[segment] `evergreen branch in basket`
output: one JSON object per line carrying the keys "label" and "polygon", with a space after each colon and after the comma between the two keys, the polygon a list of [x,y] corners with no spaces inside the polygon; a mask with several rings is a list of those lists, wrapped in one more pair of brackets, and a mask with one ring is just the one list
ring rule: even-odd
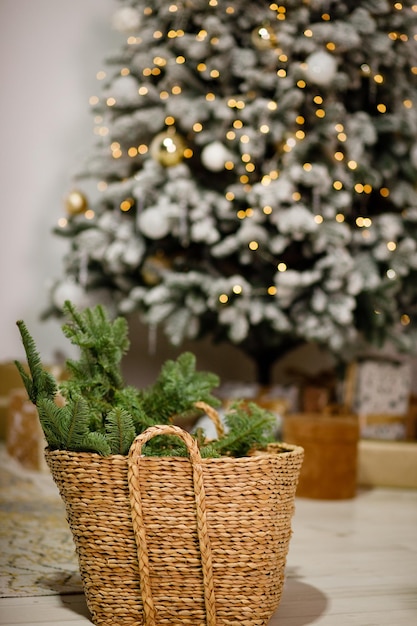
{"label": "evergreen branch in basket", "polygon": [[[126,320],[119,317],[112,321],[102,305],[79,312],[68,300],[64,306],[68,319],[62,328],[65,335],[80,351],[79,360],[68,359],[66,363],[68,378],[59,384],[50,373],[43,369],[35,343],[23,321],[19,321],[18,325],[26,352],[31,376],[27,375],[22,364],[16,363],[31,400],[38,408],[39,418],[50,448],[77,451],[93,451],[105,456],[112,454],[126,455],[135,437],[152,425],[172,423],[178,417],[198,417],[211,407],[219,407],[221,402],[211,391],[220,384],[219,377],[214,373],[196,371],[196,357],[190,352],[182,353],[175,361],[169,360],[163,365],[155,383],[147,388],[140,390],[124,384],[121,368],[121,360],[129,345]],[[215,441],[207,442],[203,432],[199,431],[194,435],[204,457],[233,456],[244,456],[252,450],[263,446],[272,439],[276,417],[254,404],[246,405],[235,404],[226,416],[227,434],[222,435]],[[164,435],[152,439],[146,446],[146,455],[171,456],[184,456],[187,450],[176,437]],[[57,401],[57,393],[61,394],[62,403]]]}
{"label": "evergreen branch in basket", "polygon": [[22,364],[18,360],[14,361],[30,399],[35,406],[40,398],[54,398],[57,392],[57,384],[55,378],[47,371],[43,368],[40,356],[33,339],[28,330],[24,321],[20,320],[16,323],[19,330],[24,349],[26,353],[30,376],[26,372]]}
{"label": "evergreen branch in basket", "polygon": [[127,336],[128,329],[126,319],[117,317],[114,321],[110,320],[104,307],[99,305],[90,309],[86,309],[79,313],[71,302],[67,301],[64,306],[64,312],[70,319],[61,327],[64,334],[80,351],[80,356],[77,361],[70,359],[66,361],[66,366],[71,376],[71,383],[62,385],[64,390],[68,386],[72,391],[77,386],[80,393],[85,396],[91,396],[92,400],[101,397],[111,405],[115,390],[125,387],[121,370],[121,361],[123,356],[128,350],[130,343]]}
{"label": "evergreen branch in basket", "polygon": [[110,446],[112,454],[116,454],[127,455],[131,445],[136,435],[136,432],[132,416],[127,411],[122,408],[117,407],[112,409],[106,417],[106,425],[105,425],[107,440]]}
{"label": "evergreen branch in basket", "polygon": [[226,455],[238,457],[246,456],[251,451],[265,447],[269,443],[274,442],[274,431],[276,427],[276,416],[272,413],[260,407],[254,403],[235,402],[231,405],[230,409],[225,416],[225,422],[227,429],[227,433],[222,437],[209,443],[220,456]]}
{"label": "evergreen branch in basket", "polygon": [[39,400],[37,407],[40,422],[49,446],[53,449],[60,449],[86,451],[93,451],[105,456],[111,453],[111,449],[108,443],[101,433],[95,433],[90,431],[90,411],[87,403],[81,396],[72,400],[63,406],[59,406],[52,400],[48,398],[43,398]]}
{"label": "evergreen branch in basket", "polygon": [[193,407],[196,402],[203,401],[212,406],[220,406],[220,400],[211,393],[213,389],[219,385],[220,380],[216,374],[209,372],[196,372],[196,358],[191,352],[185,352],[179,356],[176,361],[169,360],[164,363],[156,382],[142,393],[143,407],[147,415],[158,415],[159,423],[171,423],[176,416],[187,417],[202,415],[202,411]]}

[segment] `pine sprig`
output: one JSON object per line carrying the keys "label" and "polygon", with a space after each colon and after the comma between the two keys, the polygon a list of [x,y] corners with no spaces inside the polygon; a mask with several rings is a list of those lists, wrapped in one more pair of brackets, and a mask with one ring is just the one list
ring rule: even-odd
{"label": "pine sprig", "polygon": [[196,357],[188,351],[179,356],[176,361],[170,360],[166,361],[163,366],[156,382],[143,393],[143,405],[146,413],[157,417],[160,423],[168,423],[176,417],[181,416],[201,415],[201,411],[194,408],[194,403],[200,401],[215,407],[220,405],[220,400],[211,393],[213,389],[219,385],[219,377],[211,372],[196,372]]}
{"label": "pine sprig", "polygon": [[107,438],[106,438],[110,446],[112,454],[117,454],[126,455],[136,435],[135,428],[132,417],[127,411],[121,408],[113,408],[106,417],[106,422],[105,426]]}
{"label": "pine sprig", "polygon": [[59,406],[52,400],[48,398],[41,398],[37,404],[39,419],[50,449],[61,449],[77,451],[91,451],[106,456],[112,453],[110,445],[102,433],[89,431],[91,419],[89,406],[83,398],[72,400],[63,406]]}
{"label": "pine sprig", "polygon": [[[126,455],[135,437],[151,425],[172,423],[177,416],[198,417],[203,412],[195,407],[195,403],[202,402],[214,407],[220,406],[220,400],[211,393],[219,384],[218,376],[209,372],[197,372],[195,355],[189,352],[183,353],[176,361],[170,360],[164,364],[155,383],[142,391],[124,384],[121,369],[121,359],[129,345],[126,320],[121,318],[111,321],[101,304],[79,313],[69,301],[64,307],[69,319],[63,327],[64,335],[81,350],[79,359],[67,360],[68,378],[59,384],[50,373],[44,370],[34,341],[24,323],[19,320],[18,325],[26,352],[31,376],[27,375],[22,364],[16,363],[31,400],[37,407],[40,421],[49,445],[53,449],[96,452],[105,456],[112,454]],[[234,405],[226,417],[227,434],[216,441],[207,442],[203,431],[198,429],[194,436],[203,457],[218,457],[224,455],[244,456],[253,448],[260,447],[271,440],[276,417],[253,404],[247,405]],[[164,435],[153,439],[144,447],[144,454],[156,456],[187,456],[187,448],[176,436]],[[60,406],[54,401],[58,391],[65,398],[65,404]]]}
{"label": "pine sprig", "polygon": [[160,435],[152,439],[143,446],[143,454],[146,456],[169,456],[186,457],[188,454],[186,446],[178,437],[170,435]]}
{"label": "pine sprig", "polygon": [[111,323],[104,307],[99,305],[93,308],[87,308],[80,314],[69,301],[65,301],[64,312],[69,318],[68,322],[62,326],[63,333],[73,344],[79,347],[81,355],[79,361],[68,360],[66,365],[80,385],[87,384],[93,375],[99,375],[106,392],[114,388],[122,388],[124,383],[120,368],[122,358],[129,348],[130,343],[127,336],[127,321],[123,318],[117,318]]}
{"label": "pine sprig", "polygon": [[52,400],[48,398],[44,398],[39,401],[38,406],[39,418],[47,439],[55,447],[72,450],[81,449],[83,445],[84,438],[89,434],[89,408],[87,403],[83,398],[79,397],[73,401],[63,406],[59,406]]}
{"label": "pine sprig", "polygon": [[26,324],[20,319],[17,324],[26,354],[30,373],[30,377],[26,372],[22,364],[16,360],[15,364],[19,372],[27,392],[30,400],[36,405],[41,398],[48,398],[52,399],[57,393],[57,384],[55,378],[43,368],[40,356],[38,352],[34,341],[27,328]]}
{"label": "pine sprig", "polygon": [[276,418],[273,413],[267,411],[254,403],[235,402],[230,408],[225,417],[225,421],[228,431],[224,436],[209,443],[220,455],[228,455],[238,457],[246,456],[252,450],[262,448],[274,440],[274,430],[276,426]]}
{"label": "pine sprig", "polygon": [[53,400],[46,398],[40,398],[37,402],[38,415],[44,434],[49,446],[53,449],[60,449],[64,447],[65,433],[65,423],[66,421],[63,413]]}
{"label": "pine sprig", "polygon": [[[111,321],[105,308],[101,305],[85,310],[81,313],[67,300],[64,309],[69,318],[62,328],[64,334],[80,351],[80,356],[78,360],[67,359],[66,365],[70,375],[69,379],[61,384],[61,391],[67,399],[80,395],[87,399],[91,412],[91,428],[105,430],[105,418],[114,406],[119,406],[118,401],[122,399],[126,389],[121,370],[121,361],[130,344],[127,335],[128,330],[126,319],[120,318]],[[139,412],[138,400],[134,403],[120,403],[120,407],[131,413],[133,404]],[[130,432],[130,422],[126,422],[126,428]]]}
{"label": "pine sprig", "polygon": [[99,454],[102,456],[108,456],[112,454],[111,449],[106,437],[103,433],[96,431],[87,434],[83,442],[82,450],[88,452],[94,452]]}

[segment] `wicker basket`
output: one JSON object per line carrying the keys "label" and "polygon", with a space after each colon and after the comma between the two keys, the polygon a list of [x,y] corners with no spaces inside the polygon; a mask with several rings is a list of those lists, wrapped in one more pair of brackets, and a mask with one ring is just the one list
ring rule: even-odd
{"label": "wicker basket", "polygon": [[[104,458],[96,454],[46,450],[46,459],[65,505],[78,556],[84,592],[95,626],[259,626],[267,624],[279,603],[284,581],[284,568],[289,545],[296,487],[303,456],[302,448],[284,444],[272,444],[265,452],[242,458],[201,459],[195,440],[186,432],[177,426],[154,426],[136,438],[127,457],[116,455]],[[170,457],[147,457],[141,455],[142,444],[158,434],[175,434],[186,442],[190,458]]]}

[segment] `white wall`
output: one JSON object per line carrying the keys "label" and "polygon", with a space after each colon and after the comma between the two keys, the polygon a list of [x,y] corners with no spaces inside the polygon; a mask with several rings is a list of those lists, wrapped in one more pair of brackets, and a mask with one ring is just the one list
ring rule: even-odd
{"label": "white wall", "polygon": [[[102,66],[103,59],[120,41],[120,36],[111,30],[111,17],[118,4],[115,0],[0,0],[0,292],[1,296],[0,317],[0,361],[23,357],[23,352],[15,323],[17,319],[24,318],[34,335],[44,360],[52,361],[57,350],[68,352],[68,344],[61,334],[59,321],[40,322],[39,317],[46,304],[46,280],[60,273],[61,259],[66,247],[65,241],[53,236],[51,231],[58,218],[65,214],[63,199],[71,187],[71,173],[75,168],[80,155],[87,153],[93,141],[92,120],[87,99],[97,88],[96,73]],[[158,338],[157,353],[149,355],[147,330],[134,320],[131,327],[132,349],[126,362],[130,381],[145,385],[154,379],[161,362],[176,355],[185,348],[196,352],[199,368],[216,371],[224,379],[254,379],[252,363],[238,351],[228,346],[214,347],[208,342],[186,345],[175,351],[162,336]],[[313,370],[320,356],[313,352],[308,359]]]}
{"label": "white wall", "polygon": [[0,290],[2,302],[0,309],[0,325],[1,331],[0,360],[21,356],[22,352],[15,322],[19,318],[24,318],[33,330],[45,355],[49,360],[62,339],[58,322],[39,322],[39,316],[46,304],[46,279],[59,273],[60,259],[65,248],[65,243],[50,233],[59,217],[65,214],[63,199],[71,184],[71,174],[79,157],[92,143],[92,121],[87,100],[96,88],[95,73],[100,69],[103,57],[111,49],[117,36],[110,28],[110,19],[116,3],[110,0],[0,0],[0,185]]}

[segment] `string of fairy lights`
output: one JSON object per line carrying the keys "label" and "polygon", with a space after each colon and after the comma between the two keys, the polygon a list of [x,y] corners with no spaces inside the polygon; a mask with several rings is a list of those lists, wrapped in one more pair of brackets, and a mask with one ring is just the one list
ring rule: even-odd
{"label": "string of fairy lights", "polygon": [[[273,100],[266,101],[263,119],[256,129],[246,126],[242,115],[248,103],[256,97],[256,93],[249,93],[227,98],[226,105],[234,113],[232,122],[225,130],[223,139],[214,158],[221,159],[221,169],[234,172],[245,193],[251,190],[254,182],[267,186],[280,177],[279,168],[262,172],[258,160],[251,153],[252,132],[268,137],[271,131],[271,117],[278,109],[279,103]],[[150,144],[142,143],[124,148],[119,142],[112,142],[109,147],[113,159],[145,159],[149,155],[168,168],[194,156],[194,141],[188,134],[186,139],[176,131],[176,118],[168,114],[165,119],[166,130],[155,137]],[[312,85],[309,76],[314,70],[307,59],[298,63],[298,74],[291,74],[291,60],[289,52],[282,49],[274,22],[284,22],[288,17],[285,4],[271,3],[269,7],[271,12],[270,19],[256,27],[251,34],[252,44],[260,50],[273,50],[276,56],[276,78],[287,80],[290,75],[295,76],[295,86],[302,91]],[[314,116],[319,120],[325,120],[327,115],[326,90],[319,90],[337,71],[338,45],[333,41],[326,41],[320,61],[325,64],[325,80],[315,76],[316,89],[311,94]],[[334,142],[333,162],[352,174],[359,169],[357,160],[349,157],[345,148],[349,140],[348,131],[342,120],[333,124]],[[353,181],[350,191],[358,195],[368,196],[376,191],[384,200],[390,196],[390,188],[383,186],[376,190],[370,182],[343,175],[332,180],[333,191],[346,191],[348,181]],[[297,113],[294,122],[294,130],[286,136],[280,147],[284,155],[298,149],[309,136],[308,122],[303,115]],[[143,81],[137,85],[137,98],[147,97],[150,91],[145,81],[155,79],[168,69],[169,61],[162,53],[153,57],[151,64],[141,70]],[[86,220],[94,220],[95,214],[81,194],[75,190],[67,197],[67,210],[69,214],[82,214]],[[195,71],[210,83],[222,79],[222,71],[205,59],[195,63]],[[360,68],[361,73],[377,88],[385,83],[385,77],[379,68],[374,71],[369,64],[363,63]],[[155,41],[183,38],[186,32],[181,28],[173,27],[165,32],[156,27],[152,35]],[[273,208],[267,204],[259,208],[237,208],[236,215],[239,220],[251,219],[258,209],[266,216],[273,214]],[[177,82],[159,91],[159,99],[164,102],[183,94],[183,86]],[[369,239],[373,223],[371,217],[358,215],[355,222],[364,240]],[[95,114],[94,119],[94,133],[104,139],[110,132],[102,114]],[[195,36],[196,42],[207,43],[207,37],[214,51],[220,42],[219,36],[211,36],[202,28]],[[392,30],[386,34],[390,41],[408,45],[410,37],[407,33]],[[376,88],[375,115],[385,115],[389,106],[380,97]],[[130,212],[136,201],[128,196],[118,205],[121,212]],[[188,4],[184,3],[171,3],[167,9],[174,17]],[[118,106],[117,95],[105,95],[105,106],[110,109]],[[127,46],[138,46],[143,42],[140,36],[128,35]],[[195,121],[191,131],[196,135],[206,130],[203,121]],[[261,253],[260,242],[253,238],[247,244],[250,251]],[[330,22],[333,16],[324,8],[331,3],[323,2],[322,22]],[[95,95],[88,100],[92,108],[103,106],[103,100]],[[211,88],[204,95],[206,102],[214,102],[218,97]],[[410,109],[416,105],[410,96],[402,100],[403,108]],[[243,295],[244,289],[237,283],[230,288],[233,295]],[[184,54],[178,54],[173,62],[178,65],[189,63]],[[273,260],[278,272],[287,271],[287,265],[281,261]],[[308,39],[314,38],[314,26],[304,29],[303,36]],[[398,242],[391,240],[386,242],[387,251],[394,252]],[[129,67],[121,67],[120,76],[126,78],[132,76]],[[334,215],[335,222],[342,223],[347,218],[342,211]],[[305,172],[312,172],[315,163],[305,162],[301,165]],[[294,202],[302,201],[302,194],[295,189],[291,197]],[[319,226],[326,220],[318,211],[313,219]],[[231,204],[236,195],[228,188],[224,195]],[[277,295],[277,287],[271,284],[265,291],[272,296]],[[225,3],[224,12],[232,16],[236,8]],[[221,293],[218,301],[225,305],[229,300],[229,294]],[[103,179],[97,184],[98,191],[105,191],[108,183]],[[97,73],[97,81],[105,81],[108,75],[103,70]],[[395,270],[388,268],[386,275],[392,281],[397,277]],[[402,2],[394,2],[393,9],[399,12],[405,10]],[[143,12],[145,18],[153,15],[152,7],[146,7]],[[208,157],[208,169],[220,170],[213,165],[213,156]],[[68,222],[67,218],[61,218],[57,224],[64,229]],[[403,315],[400,322],[406,326],[411,321],[407,315]],[[219,5],[218,0],[208,0],[208,5],[215,8]],[[417,76],[417,65],[411,65],[411,75]],[[413,4],[410,9],[417,14],[417,4]],[[310,0],[303,0],[306,6],[310,6]],[[417,33],[411,37],[417,42]]]}

